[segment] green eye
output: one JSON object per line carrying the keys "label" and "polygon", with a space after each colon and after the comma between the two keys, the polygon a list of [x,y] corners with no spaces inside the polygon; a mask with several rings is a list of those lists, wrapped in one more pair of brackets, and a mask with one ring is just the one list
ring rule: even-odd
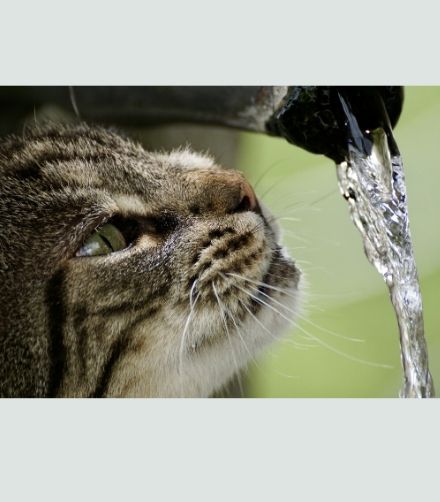
{"label": "green eye", "polygon": [[76,254],[76,256],[96,256],[109,254],[113,252],[118,251],[127,247],[127,245],[123,235],[114,225],[108,223],[98,228],[83,244]]}

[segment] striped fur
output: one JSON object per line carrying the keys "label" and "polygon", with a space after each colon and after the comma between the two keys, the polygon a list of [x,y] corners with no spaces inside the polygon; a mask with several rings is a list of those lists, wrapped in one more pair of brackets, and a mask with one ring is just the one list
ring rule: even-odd
{"label": "striped fur", "polygon": [[[0,395],[17,397],[208,396],[218,390],[285,326],[285,320],[245,292],[295,308],[299,273],[293,262],[283,254],[277,243],[277,235],[264,210],[238,211],[238,204],[245,181],[239,173],[216,166],[211,158],[185,149],[168,153],[149,153],[133,142],[107,130],[80,125],[73,127],[58,126],[34,130],[23,138],[9,137],[0,142]],[[134,244],[121,251],[98,257],[75,257],[76,251],[95,229],[114,215],[126,218],[167,217],[163,233],[154,239],[143,234]],[[272,289],[259,290],[256,284],[264,279],[269,285],[286,289],[287,295]],[[239,274],[254,282],[244,282],[227,273]],[[191,304],[195,309],[188,324]]]}

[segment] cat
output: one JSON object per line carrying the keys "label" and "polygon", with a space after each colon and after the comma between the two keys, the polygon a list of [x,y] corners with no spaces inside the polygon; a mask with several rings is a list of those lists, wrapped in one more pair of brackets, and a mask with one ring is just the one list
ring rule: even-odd
{"label": "cat", "polygon": [[211,157],[184,148],[166,153],[145,151],[140,145],[112,130],[82,124],[72,126],[50,125],[27,132],[24,137],[10,136],[0,141],[0,396],[5,397],[209,397],[218,391],[285,328],[298,306],[300,271],[279,243],[279,230],[274,219],[257,199],[252,187],[239,172],[217,166]]}

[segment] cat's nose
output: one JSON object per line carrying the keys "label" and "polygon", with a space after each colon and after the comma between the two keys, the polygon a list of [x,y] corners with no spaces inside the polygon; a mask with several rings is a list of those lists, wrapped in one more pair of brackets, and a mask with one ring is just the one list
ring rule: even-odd
{"label": "cat's nose", "polygon": [[230,214],[248,212],[253,212],[261,214],[261,210],[256,196],[254,190],[244,177],[239,173],[230,170],[228,173],[223,173],[218,182],[211,185],[212,193],[217,199],[216,207],[219,212]]}
{"label": "cat's nose", "polygon": [[246,212],[253,212],[261,214],[261,209],[254,191],[251,186],[241,173],[233,170],[203,170],[199,169],[184,173],[186,192],[190,203],[189,208],[192,213],[197,215],[205,213],[232,214]]}
{"label": "cat's nose", "polygon": [[251,211],[258,212],[259,208],[256,196],[254,191],[250,184],[245,180],[241,180],[240,193],[238,203],[232,212],[240,212]]}

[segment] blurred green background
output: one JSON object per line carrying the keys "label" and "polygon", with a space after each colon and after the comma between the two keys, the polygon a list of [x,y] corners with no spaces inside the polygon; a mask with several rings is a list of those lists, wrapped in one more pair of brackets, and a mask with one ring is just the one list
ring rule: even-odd
{"label": "blurred green background", "polygon": [[[238,169],[244,172],[253,183],[260,198],[277,215],[284,232],[284,243],[303,271],[307,283],[302,320],[279,342],[271,346],[250,368],[246,384],[246,395],[253,397],[397,397],[401,386],[402,376],[397,324],[385,284],[364,256],[360,236],[349,218],[348,206],[338,191],[334,164],[327,158],[308,153],[281,140],[243,132],[240,136]],[[440,214],[440,171],[439,166],[440,130],[440,87],[406,87],[403,111],[395,130],[395,137],[404,161],[407,184],[411,230],[424,301],[425,331],[428,344],[431,372],[440,392],[440,309],[436,301],[440,296],[440,237],[437,219]]]}

